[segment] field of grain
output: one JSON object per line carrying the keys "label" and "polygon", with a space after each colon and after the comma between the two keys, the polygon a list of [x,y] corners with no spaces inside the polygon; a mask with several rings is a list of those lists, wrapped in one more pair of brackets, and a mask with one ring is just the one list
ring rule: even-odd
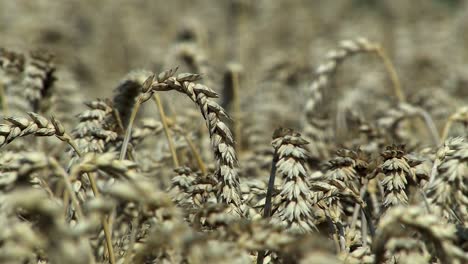
{"label": "field of grain", "polygon": [[468,13],[468,2],[457,0],[341,0],[331,1],[285,0],[176,0],[172,1],[90,0],[0,0],[0,264],[160,263],[211,264],[224,263],[299,263],[304,264],[413,263],[468,264]]}

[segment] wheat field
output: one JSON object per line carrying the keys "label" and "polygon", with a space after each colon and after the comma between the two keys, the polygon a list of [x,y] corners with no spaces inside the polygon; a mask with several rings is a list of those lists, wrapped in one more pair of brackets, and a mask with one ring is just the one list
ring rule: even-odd
{"label": "wheat field", "polygon": [[299,263],[303,264],[368,263],[426,263],[455,264],[468,262],[468,3],[458,0],[343,0],[331,1],[281,0],[244,0],[104,1],[0,0],[0,263],[82,264],[179,263],[193,264],[240,263]]}

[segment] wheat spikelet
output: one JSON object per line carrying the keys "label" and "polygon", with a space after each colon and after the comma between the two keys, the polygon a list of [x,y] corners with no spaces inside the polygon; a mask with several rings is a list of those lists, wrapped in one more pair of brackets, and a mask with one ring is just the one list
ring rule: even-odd
{"label": "wheat spikelet", "polygon": [[104,100],[96,100],[86,104],[90,109],[83,112],[78,115],[79,123],[72,132],[73,135],[76,139],[77,144],[83,153],[92,152],[103,152],[106,148],[105,144],[118,138],[116,133],[107,127],[106,122],[111,116],[113,110]]}
{"label": "wheat spikelet", "polygon": [[375,48],[375,44],[371,43],[367,39],[362,38],[354,40],[346,40],[341,42],[337,48],[328,52],[326,56],[326,61],[318,66],[315,72],[316,75],[313,81],[309,87],[310,96],[307,101],[305,111],[306,116],[313,117],[317,105],[323,98],[323,91],[329,84],[340,64],[347,58],[356,54],[367,52],[373,52]]}
{"label": "wheat spikelet", "polygon": [[[444,216],[450,219],[459,219],[465,221],[468,219],[468,214],[466,209],[468,200],[468,187],[467,183],[468,167],[468,144],[464,138],[452,138],[447,140],[438,152],[438,158],[440,161],[436,167],[436,173],[427,186],[427,195],[430,200],[430,202],[442,208],[444,212]],[[456,214],[455,218],[452,212]]]}
{"label": "wheat spikelet", "polygon": [[54,56],[46,51],[37,50],[30,53],[30,56],[28,56],[24,67],[24,75],[22,83],[24,95],[29,102],[33,111],[39,111],[39,104],[43,97],[47,95],[54,84],[56,77],[54,76],[55,68],[53,61]]}
{"label": "wheat spikelet", "polygon": [[[380,221],[377,231],[373,249],[376,263],[381,263],[384,259],[384,255],[386,246],[393,237],[411,237],[411,233],[407,229],[419,232],[425,239],[425,241],[434,243],[434,249],[433,254],[438,257],[442,263],[465,263],[468,259],[468,255],[454,244],[456,238],[455,234],[456,230],[454,225],[444,223],[436,214],[427,214],[423,208],[415,206],[407,207],[398,206],[392,208],[387,211]],[[402,224],[406,229],[401,227]]]}
{"label": "wheat spikelet", "polygon": [[39,105],[42,113],[53,113],[63,124],[67,130],[72,128],[76,125],[75,120],[76,122],[75,116],[83,110],[83,95],[80,90],[77,81],[69,71],[57,69],[56,76],[57,80],[54,83],[53,91],[49,92],[47,100],[41,100]]}
{"label": "wheat spikelet", "polygon": [[[3,158],[0,164],[1,168],[0,187],[3,191],[8,191],[14,188],[28,187],[32,186],[37,188],[41,188],[47,191],[50,197],[55,196],[47,183],[50,179],[51,175],[56,174],[52,171],[49,159],[43,152],[37,152],[29,151],[27,152],[15,152],[13,155]],[[45,170],[45,173],[38,173]]]}
{"label": "wheat spikelet", "polygon": [[453,122],[467,123],[468,121],[468,106],[464,106],[462,107],[461,107],[454,113],[449,117],[444,127],[441,138],[442,141],[445,141],[449,134],[451,126],[452,126]]}
{"label": "wheat spikelet", "polygon": [[[42,249],[45,250],[50,261],[54,262],[67,261],[67,263],[93,263],[89,246],[88,241],[84,240],[77,240],[73,237],[80,234],[73,234],[72,230],[65,221],[62,212],[61,206],[55,201],[48,198],[46,193],[42,190],[29,188],[23,188],[14,191],[6,197],[8,206],[4,209],[13,214],[22,212],[25,216],[31,219],[35,218],[38,222],[36,231],[39,235],[49,237],[44,243]],[[53,242],[60,240],[60,243]]]}
{"label": "wheat spikelet", "polygon": [[[346,157],[346,151],[342,150],[337,153],[339,156],[329,161],[325,175],[326,179],[332,184],[345,192],[352,193],[354,194],[358,201],[361,201],[358,197],[359,192],[359,188],[357,184],[357,173],[354,168],[354,160],[349,157]],[[348,243],[345,243],[345,237],[343,226],[344,207],[343,202],[338,199],[340,197],[333,197],[328,199],[327,210],[328,215],[336,226],[340,237],[340,249],[345,250]],[[344,189],[352,190],[350,192]]]}
{"label": "wheat spikelet", "polygon": [[305,106],[303,126],[304,135],[312,142],[312,147],[311,154],[320,157],[327,156],[326,149],[324,143],[327,140],[326,131],[328,124],[317,116],[318,106],[323,99],[323,94],[326,87],[330,85],[330,82],[340,64],[347,58],[358,53],[369,52],[375,52],[376,45],[370,42],[366,39],[362,38],[360,39],[342,41],[337,49],[330,51],[326,56],[326,61],[318,66],[315,73],[315,77],[308,90],[309,94]]}
{"label": "wheat spikelet", "polygon": [[381,154],[385,161],[379,167],[379,168],[385,176],[381,182],[385,192],[384,197],[383,206],[387,208],[391,206],[402,204],[407,206],[408,202],[408,191],[409,181],[415,178],[414,172],[411,169],[404,151],[403,146],[390,146]]}
{"label": "wheat spikelet", "polygon": [[32,120],[22,117],[8,117],[4,119],[11,124],[0,124],[0,147],[10,143],[16,139],[20,137],[31,135],[38,136],[55,136],[61,140],[66,141],[72,145],[72,140],[70,136],[66,134],[64,128],[60,122],[54,118],[50,121],[46,118],[38,114],[31,112],[27,113]]}
{"label": "wheat spikelet", "polygon": [[[177,204],[190,203],[189,200],[190,199],[189,192],[190,187],[193,186],[197,176],[193,174],[190,168],[186,167],[181,167],[174,170],[177,174],[172,180],[171,188],[169,192],[173,198],[174,202]],[[193,204],[193,200],[191,203]]]}
{"label": "wheat spikelet", "polygon": [[2,98],[2,103],[4,114],[12,114],[14,115],[23,113],[32,110],[27,99],[23,96],[22,91],[22,74],[24,70],[25,64],[25,59],[24,55],[1,48],[0,51],[0,69],[1,83],[5,98]]}
{"label": "wheat spikelet", "polygon": [[0,52],[0,74],[5,91],[9,98],[3,103],[8,104],[8,109],[12,111],[11,115],[27,111],[42,112],[41,102],[43,98],[50,96],[52,88],[56,79],[55,74],[55,66],[53,63],[53,55],[45,51],[39,50],[31,52],[26,56],[3,49]]}
{"label": "wheat spikelet", "polygon": [[312,220],[312,201],[309,193],[310,189],[307,179],[308,174],[305,165],[305,160],[307,156],[304,146],[309,143],[303,139],[299,133],[286,129],[276,131],[272,144],[278,152],[279,159],[276,165],[278,173],[283,180],[283,185],[279,194],[278,194],[280,201],[273,216],[273,221],[278,220],[293,232],[311,232],[314,227]]}

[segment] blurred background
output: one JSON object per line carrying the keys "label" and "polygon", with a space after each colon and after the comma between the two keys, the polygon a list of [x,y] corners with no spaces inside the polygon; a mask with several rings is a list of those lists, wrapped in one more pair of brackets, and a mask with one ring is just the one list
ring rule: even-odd
{"label": "blurred background", "polygon": [[293,0],[272,1],[268,0],[224,0],[220,1],[204,0],[148,0],[73,0],[61,1],[39,0],[0,0],[0,46],[21,51],[42,48],[52,51],[61,67],[71,71],[83,88],[90,91],[85,97],[107,96],[116,82],[132,69],[141,68],[157,71],[169,63],[168,54],[183,30],[192,30],[197,33],[196,40],[212,68],[221,73],[229,61],[239,62],[242,66],[247,79],[251,80],[274,60],[283,57],[305,67],[313,66],[318,63],[327,50],[335,46],[339,40],[362,36],[382,44],[390,55],[404,83],[420,87],[442,85],[446,82],[466,81],[468,52],[468,2],[459,0],[347,0],[325,1]]}
{"label": "blurred background", "polygon": [[[459,0],[344,0],[326,1],[292,0],[273,1],[269,0],[173,0],[169,1],[117,0],[69,0],[65,1],[29,0],[0,0],[0,47],[24,53],[38,48],[48,50],[55,54],[55,65],[79,86],[82,98],[89,100],[98,97],[112,97],[112,91],[129,72],[136,69],[144,69],[156,72],[179,66],[180,72],[189,71],[203,74],[205,83],[221,94],[222,104],[231,112],[229,105],[233,93],[226,81],[234,70],[240,74],[239,97],[244,125],[246,129],[252,124],[258,124],[267,143],[274,128],[281,126],[298,127],[306,101],[307,89],[314,77],[314,70],[323,60],[328,51],[335,49],[341,40],[362,37],[381,44],[394,64],[409,102],[430,112],[440,130],[448,115],[468,100],[468,2]],[[389,92],[390,82],[381,63],[370,55],[353,57],[340,68],[332,97],[333,107],[355,108],[369,117],[374,107],[383,111],[394,101]],[[182,115],[180,104],[168,104],[177,106],[170,110]],[[174,95],[165,95],[164,100],[178,101]]]}

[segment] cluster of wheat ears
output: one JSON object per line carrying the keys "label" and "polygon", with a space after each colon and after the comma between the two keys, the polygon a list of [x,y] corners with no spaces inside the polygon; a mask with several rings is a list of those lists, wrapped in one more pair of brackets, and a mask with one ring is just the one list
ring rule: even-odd
{"label": "cluster of wheat ears", "polygon": [[[390,60],[379,44],[361,38],[341,42],[326,54],[325,58],[305,80],[302,115],[294,115],[295,128],[279,128],[274,117],[281,117],[288,108],[277,100],[270,100],[271,94],[292,93],[283,89],[298,73],[284,65],[273,67],[265,92],[251,96],[247,102],[241,102],[239,92],[242,69],[236,64],[227,66],[222,89],[215,88],[205,59],[188,40],[179,44],[173,52],[195,73],[183,73],[174,68],[157,73],[142,70],[129,73],[118,85],[112,98],[85,102],[87,109],[75,116],[71,112],[80,105],[80,92],[71,80],[57,68],[52,55],[44,51],[21,53],[0,48],[0,92],[3,120],[0,130],[0,263],[363,263],[468,263],[468,105],[462,105],[445,120],[436,120],[438,110],[447,106],[435,98],[416,99],[407,97]],[[346,59],[360,54],[382,62],[382,71],[387,73],[391,89],[381,98],[369,96],[380,108],[362,113],[350,103],[340,103],[336,87],[337,71]],[[167,115],[175,107],[186,107],[184,115]],[[175,92],[176,100],[165,102],[160,95]],[[144,106],[153,104],[145,109],[155,118],[141,118]],[[218,91],[223,93],[223,102],[217,103]],[[364,96],[350,93],[349,98]]]}

